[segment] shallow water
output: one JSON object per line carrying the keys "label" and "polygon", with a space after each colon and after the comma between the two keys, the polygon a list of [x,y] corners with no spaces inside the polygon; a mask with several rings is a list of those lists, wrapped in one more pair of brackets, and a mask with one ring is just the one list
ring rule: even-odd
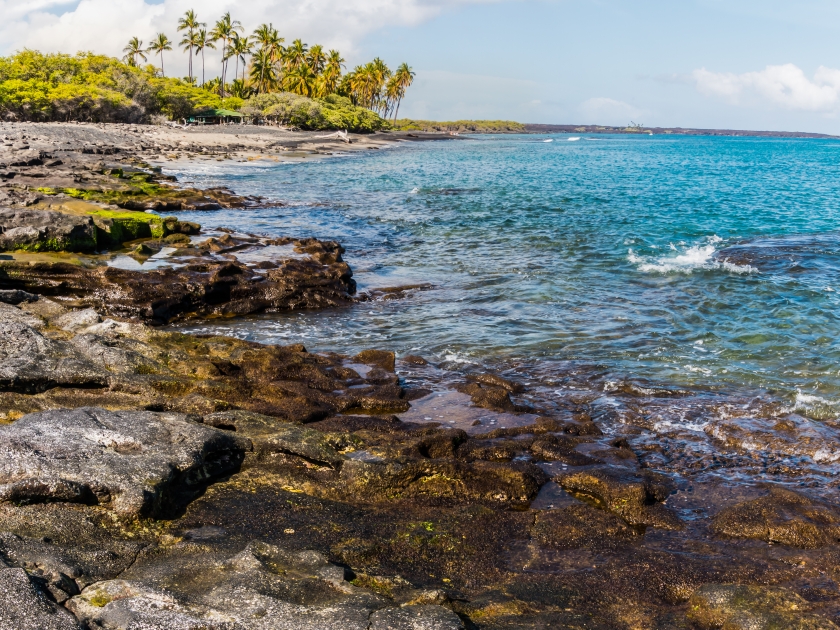
{"label": "shallow water", "polygon": [[180,213],[180,218],[272,235],[310,236],[341,241],[361,291],[397,285],[431,283],[431,288],[411,290],[400,299],[373,301],[330,312],[284,314],[189,326],[193,332],[222,332],[266,342],[303,342],[308,349],[350,352],[373,346],[422,355],[448,366],[479,364],[524,369],[548,386],[573,389],[585,382],[603,392],[623,378],[740,396],[768,395],[803,413],[826,419],[840,414],[840,353],[838,311],[840,284],[840,143],[829,140],[679,137],[585,136],[573,143],[565,136],[484,136],[459,141],[411,143],[386,150],[307,163],[181,165],[168,171],[182,182],[200,186],[227,185],[238,193],[263,195],[284,205],[263,210]]}

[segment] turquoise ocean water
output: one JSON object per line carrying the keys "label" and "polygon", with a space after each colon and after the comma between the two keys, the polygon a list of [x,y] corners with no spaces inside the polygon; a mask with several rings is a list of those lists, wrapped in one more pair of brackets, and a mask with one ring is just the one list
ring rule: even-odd
{"label": "turquoise ocean water", "polygon": [[191,326],[188,330],[229,334],[274,343],[303,342],[311,350],[352,352],[373,346],[422,355],[450,367],[484,365],[500,369],[516,366],[542,376],[584,366],[606,378],[630,378],[670,386],[770,395],[823,418],[840,416],[840,142],[834,140],[655,136],[513,136],[476,136],[454,141],[408,143],[377,152],[298,163],[216,164],[168,169],[183,182],[202,186],[225,185],[240,193],[264,195],[283,204],[264,210],[180,213],[207,226],[224,225],[250,232],[335,239],[344,244],[360,291],[400,285],[426,285],[398,299],[378,299],[335,311],[274,315]]}

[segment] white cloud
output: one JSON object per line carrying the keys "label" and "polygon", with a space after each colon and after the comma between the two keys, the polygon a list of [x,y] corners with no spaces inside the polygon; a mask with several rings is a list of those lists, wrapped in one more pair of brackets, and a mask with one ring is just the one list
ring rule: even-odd
{"label": "white cloud", "polygon": [[793,110],[820,112],[832,112],[840,107],[840,70],[820,66],[811,80],[800,68],[793,64],[786,64],[777,66],[767,66],[764,70],[740,74],[711,72],[703,68],[694,71],[692,76],[699,91],[708,95],[721,97],[735,104],[752,104],[756,102],[763,102]]}
{"label": "white cloud", "polygon": [[633,119],[638,118],[643,115],[643,111],[628,103],[610,98],[602,97],[591,98],[581,104],[580,110],[587,118],[586,122],[595,124],[626,125]]}
{"label": "white cloud", "polygon": [[[27,47],[47,51],[75,52],[79,50],[90,50],[118,56],[130,37],[137,36],[147,42],[158,32],[164,32],[175,41],[177,19],[188,9],[195,8],[200,20],[211,23],[228,10],[250,31],[263,22],[271,22],[288,41],[298,37],[308,42],[339,48],[347,56],[352,54],[357,43],[369,33],[392,25],[416,25],[461,5],[494,2],[499,0],[250,0],[244,3],[233,0],[165,0],[156,3],[146,0],[11,0],[0,0],[0,55]],[[184,55],[169,53],[178,72],[185,68]]]}

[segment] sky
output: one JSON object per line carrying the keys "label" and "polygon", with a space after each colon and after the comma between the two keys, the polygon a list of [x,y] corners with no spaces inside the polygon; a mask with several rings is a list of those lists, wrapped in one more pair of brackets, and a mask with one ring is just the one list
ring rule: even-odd
{"label": "sky", "polygon": [[[393,68],[405,61],[417,72],[415,81],[401,107],[400,116],[437,120],[502,119],[531,123],[623,125],[633,122],[649,126],[804,131],[840,134],[840,1],[829,0],[479,0],[201,0],[0,0],[0,55],[26,47],[67,53],[85,49],[118,56],[132,35],[147,42],[160,31],[175,39],[177,18],[187,9],[195,8],[201,21],[213,22],[227,10],[249,30],[270,21],[288,41],[297,38],[341,50],[350,67],[379,56]],[[186,55],[174,50],[164,59],[167,73],[186,74]],[[208,77],[218,74],[219,54],[210,50],[206,60]]]}

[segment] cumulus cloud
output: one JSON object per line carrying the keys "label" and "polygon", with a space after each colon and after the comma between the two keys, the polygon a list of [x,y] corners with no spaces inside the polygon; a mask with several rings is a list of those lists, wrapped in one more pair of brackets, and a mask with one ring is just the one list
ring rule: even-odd
{"label": "cumulus cloud", "polygon": [[187,10],[194,7],[200,20],[211,23],[228,10],[249,30],[264,22],[271,22],[287,40],[300,37],[306,41],[340,49],[347,56],[364,36],[379,29],[397,25],[414,25],[428,20],[447,10],[467,4],[495,2],[499,0],[250,0],[244,3],[233,0],[92,0],[0,0],[0,55],[26,47],[47,51],[74,52],[80,50],[90,50],[118,56],[130,37],[137,36],[147,42],[158,32],[164,32],[175,40],[177,19]]}
{"label": "cumulus cloud", "polygon": [[728,73],[715,73],[703,68],[693,71],[692,77],[699,91],[708,95],[721,97],[734,104],[750,104],[756,102],[763,102],[789,109],[816,112],[832,112],[840,108],[840,70],[824,67],[818,68],[813,79],[809,79],[801,69],[793,64],[767,66],[764,70],[740,74]]}
{"label": "cumulus cloud", "polygon": [[632,105],[622,101],[610,98],[602,97],[591,98],[581,104],[580,108],[583,114],[588,117],[588,121],[599,124],[621,125],[629,123],[631,119],[640,117],[643,113],[642,111]]}

